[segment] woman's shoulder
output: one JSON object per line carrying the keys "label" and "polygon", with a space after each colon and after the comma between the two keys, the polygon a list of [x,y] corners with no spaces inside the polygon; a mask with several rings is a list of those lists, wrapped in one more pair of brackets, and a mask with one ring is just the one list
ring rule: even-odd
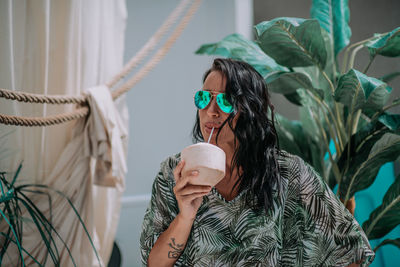
{"label": "woman's shoulder", "polygon": [[180,162],[181,158],[180,152],[169,156],[161,162],[160,166],[160,170],[156,178],[160,180],[166,181],[166,182],[174,184],[175,183],[173,173],[173,171],[178,164]]}
{"label": "woman's shoulder", "polygon": [[161,165],[161,169],[171,169],[173,170],[177,166],[181,159],[181,154],[180,152],[169,156],[161,162],[160,167]]}
{"label": "woman's shoulder", "polygon": [[325,181],[320,174],[313,166],[304,160],[299,156],[291,154],[285,151],[283,151],[282,155],[279,160],[280,164],[280,169],[281,177],[286,178],[288,181],[289,187],[294,188],[298,191],[299,190],[305,191],[310,190],[314,192],[322,192],[328,189],[328,186]]}
{"label": "woman's shoulder", "polygon": [[298,156],[281,149],[277,154],[277,159],[280,170],[281,176],[284,178],[288,179],[292,179],[298,176],[303,168],[308,166],[308,165],[302,158]]}

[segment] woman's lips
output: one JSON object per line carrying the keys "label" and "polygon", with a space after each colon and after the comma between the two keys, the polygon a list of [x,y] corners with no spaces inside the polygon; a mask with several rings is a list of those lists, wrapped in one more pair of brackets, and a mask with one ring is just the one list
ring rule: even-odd
{"label": "woman's lips", "polygon": [[[213,127],[212,127],[205,125],[205,131],[209,134],[210,134],[213,128]],[[214,127],[214,133],[215,132],[220,129],[216,127]]]}
{"label": "woman's lips", "polygon": [[219,128],[221,125],[221,123],[215,122],[207,122],[203,124],[205,125],[203,126],[210,128],[214,128],[212,127],[216,128]]}

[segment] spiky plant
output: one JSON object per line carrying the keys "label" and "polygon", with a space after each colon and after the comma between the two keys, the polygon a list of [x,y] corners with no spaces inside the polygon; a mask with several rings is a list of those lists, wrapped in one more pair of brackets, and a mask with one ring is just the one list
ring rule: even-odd
{"label": "spiky plant", "polygon": [[[64,247],[67,251],[74,266],[77,265],[71,253],[70,249],[53,225],[52,221],[53,217],[52,210],[52,194],[58,195],[65,199],[76,215],[88,238],[92,246],[98,260],[101,266],[100,260],[91,238],[83,221],[70,199],[61,192],[43,184],[21,184],[15,185],[22,167],[21,163],[11,180],[7,177],[11,173],[4,172],[0,172],[0,267],[10,250],[14,252],[15,246],[19,254],[19,261],[14,266],[26,266],[25,259],[30,258],[40,266],[45,266],[49,259],[56,266],[60,266],[60,250]],[[37,230],[41,237],[39,242],[43,242],[47,251],[44,259],[40,261],[33,256],[30,252],[24,248],[23,232],[23,228],[28,226]],[[35,202],[37,196],[46,197],[50,214],[47,216],[39,209]],[[63,247],[59,247],[56,242],[57,239],[61,241]],[[23,214],[29,215],[23,218]],[[5,138],[6,134],[1,137]]]}

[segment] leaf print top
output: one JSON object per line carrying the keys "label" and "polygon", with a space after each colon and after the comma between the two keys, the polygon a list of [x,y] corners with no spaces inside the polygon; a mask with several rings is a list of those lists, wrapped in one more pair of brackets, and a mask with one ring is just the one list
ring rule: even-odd
{"label": "leaf print top", "polygon": [[[250,204],[247,191],[242,191],[232,201],[226,201],[214,187],[204,199],[198,211],[184,250],[174,266],[335,266],[345,266],[362,261],[362,266],[368,266],[375,257],[365,234],[357,222],[311,166],[298,157],[285,152],[278,159],[281,172],[281,185],[275,187],[273,198],[273,207],[267,212]],[[144,217],[140,242],[142,264],[146,265],[149,254],[157,239],[167,228],[180,211],[172,189],[175,185],[173,170],[181,159],[179,153],[161,163],[161,169],[154,181],[151,200]]]}

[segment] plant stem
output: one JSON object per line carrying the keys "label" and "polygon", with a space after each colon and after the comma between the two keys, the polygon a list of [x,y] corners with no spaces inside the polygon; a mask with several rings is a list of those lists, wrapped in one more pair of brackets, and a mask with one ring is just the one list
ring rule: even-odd
{"label": "plant stem", "polygon": [[337,65],[335,57],[334,56],[333,61],[332,65],[333,65],[332,69],[333,73],[332,75],[334,88],[336,88],[337,84],[337,79],[336,75],[337,69]]}
{"label": "plant stem", "polygon": [[385,131],[385,127],[383,127],[383,128],[376,131],[372,133],[368,136],[356,147],[355,152],[358,153],[359,151],[365,143],[375,135],[379,134],[380,132]]}
{"label": "plant stem", "polygon": [[368,64],[364,70],[363,73],[366,74],[366,72],[367,72],[369,68],[376,56],[376,53],[370,60]]}
{"label": "plant stem", "polygon": [[318,65],[319,69],[321,73],[327,81],[331,89],[332,94],[334,94],[335,89],[333,84],[331,80],[329,78],[324,70]]}
{"label": "plant stem", "polygon": [[[355,94],[353,97],[347,122],[348,139],[347,148],[347,153],[346,166],[343,172],[342,171],[342,176],[344,176],[347,172],[349,168],[350,162],[351,139],[351,138],[353,134],[353,128],[357,129],[358,120],[361,113],[361,109],[357,110],[357,113],[354,117],[354,109],[358,95],[361,86],[362,85],[358,84],[356,89]],[[353,122],[355,125],[354,127]]]}
{"label": "plant stem", "polygon": [[361,115],[361,109],[359,109],[356,114],[355,119],[354,125],[353,126],[351,134],[353,135],[354,134],[357,132],[358,122],[359,124],[359,119]]}
{"label": "plant stem", "polygon": [[[351,139],[351,134],[353,118],[351,117],[349,126],[348,131],[349,129],[348,136],[347,150],[347,154],[346,165],[344,171],[341,173],[342,177],[346,174],[349,168],[350,162],[350,155]],[[346,199],[345,201],[347,201]]]}
{"label": "plant stem", "polygon": [[[344,126],[339,113],[339,108],[337,103],[333,98],[334,107],[336,114],[337,121],[335,118],[332,113],[332,118],[336,124],[338,135],[340,143],[342,143],[342,147],[343,149],[343,145],[342,140],[344,139],[341,135],[343,134],[341,130]],[[335,89],[332,83],[332,82],[324,71],[319,67],[320,70],[325,79],[327,80],[330,86],[332,94],[332,98],[333,97]]]}
{"label": "plant stem", "polygon": [[311,114],[314,120],[317,124],[321,132],[322,138],[323,136],[324,143],[328,152],[329,158],[332,165],[333,170],[337,183],[339,183],[340,179],[340,173],[337,164],[333,158],[332,153],[330,152],[328,140],[323,128],[319,120],[316,119],[313,112],[311,112]]}
{"label": "plant stem", "polygon": [[389,32],[385,33],[375,36],[369,38],[358,42],[351,45],[347,47],[345,52],[343,61],[342,66],[342,68],[341,72],[344,73],[348,71],[346,69],[348,57],[350,50],[357,46],[362,45],[367,42],[380,37],[381,36],[386,34]]}
{"label": "plant stem", "polygon": [[[350,156],[351,140],[351,136],[356,132],[359,120],[361,113],[361,109],[359,109],[356,114],[355,119],[354,119],[353,115],[352,117],[353,111],[350,115],[351,117],[348,129],[349,131],[348,135],[347,152],[347,157],[345,170],[341,173],[341,177],[343,177],[347,172],[349,168],[350,162]],[[353,124],[354,121],[354,126]]]}
{"label": "plant stem", "polygon": [[[329,122],[329,118],[327,116],[325,112],[322,112],[326,121],[328,125],[330,134],[334,143],[338,156],[340,156],[343,149],[340,145],[341,142],[340,137],[338,134],[337,129],[335,132],[334,130]],[[319,99],[309,91],[306,91],[321,107],[326,109],[331,116],[333,121],[334,121],[336,120],[335,119],[333,115],[332,112],[325,102]],[[336,127],[336,126],[335,122],[334,123],[334,127]],[[339,140],[339,144],[337,143]]]}
{"label": "plant stem", "polygon": [[344,148],[344,143],[341,134],[341,129],[342,129],[335,117],[334,115],[326,103],[324,103],[326,107],[326,108],[330,114],[334,123],[334,125],[336,128],[336,136],[338,139],[340,149],[338,150],[338,154],[339,156],[342,152]]}
{"label": "plant stem", "polygon": [[[349,200],[350,191],[352,186],[353,186],[355,177],[358,175],[362,168],[364,168],[365,164],[367,163],[370,158],[371,155],[368,155],[368,157],[361,165],[357,170],[352,176],[350,179],[350,183],[346,190],[347,190],[344,200],[344,204],[345,203]],[[350,142],[351,138],[349,136],[349,145],[350,147]],[[379,132],[380,130],[376,131]],[[348,161],[347,162],[348,164]]]}
{"label": "plant stem", "polygon": [[387,110],[395,106],[396,106],[400,105],[400,102],[398,102],[394,101],[393,103],[382,108],[383,109],[377,112],[371,117],[370,121],[374,121],[376,119]]}
{"label": "plant stem", "polygon": [[363,47],[363,45],[358,45],[360,46],[355,47],[351,54],[348,67],[347,70],[351,70],[349,69],[353,68],[354,64],[355,57],[358,51],[362,49]]}

